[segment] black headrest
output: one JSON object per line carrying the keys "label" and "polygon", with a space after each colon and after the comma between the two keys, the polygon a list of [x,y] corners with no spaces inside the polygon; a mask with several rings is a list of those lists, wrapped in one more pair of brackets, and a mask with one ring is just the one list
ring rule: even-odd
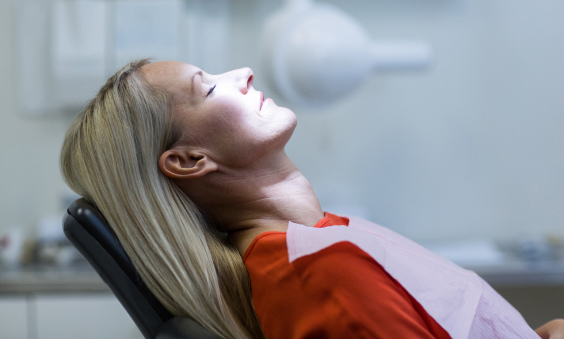
{"label": "black headrest", "polygon": [[96,207],[82,198],[72,203],[68,209],[64,219],[64,233],[71,242],[75,246],[94,268],[125,308],[144,336],[148,339],[155,338],[159,330],[164,323],[173,317],[155,297],[150,291],[140,277],[106,220]]}

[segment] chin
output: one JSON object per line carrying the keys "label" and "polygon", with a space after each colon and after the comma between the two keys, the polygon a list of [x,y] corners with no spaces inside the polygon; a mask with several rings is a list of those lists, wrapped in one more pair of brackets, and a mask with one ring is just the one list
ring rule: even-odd
{"label": "chin", "polygon": [[290,136],[292,135],[297,125],[297,116],[291,110],[287,109],[287,119],[286,124],[287,122],[288,129],[290,132]]}
{"label": "chin", "polygon": [[287,115],[288,119],[291,123],[293,126],[293,128],[295,128],[297,124],[297,117],[293,111],[287,108],[283,107],[284,108],[280,108],[285,111],[284,114]]}
{"label": "chin", "polygon": [[284,144],[286,144],[290,139],[297,125],[297,118],[296,116],[291,110],[287,109],[288,112],[287,121],[286,127],[284,135],[285,135],[285,139]]}

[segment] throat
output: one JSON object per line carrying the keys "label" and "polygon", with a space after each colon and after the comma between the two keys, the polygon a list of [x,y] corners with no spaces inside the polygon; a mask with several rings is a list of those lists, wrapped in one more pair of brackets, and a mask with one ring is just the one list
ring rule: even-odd
{"label": "throat", "polygon": [[[205,210],[214,221],[234,242],[242,256],[255,237],[265,232],[272,231],[286,232],[289,221],[307,226],[314,226],[324,215],[318,200],[310,184],[297,168],[287,157],[283,157],[280,161],[268,163],[258,168],[249,167],[242,169],[221,169],[209,175],[207,180],[200,191],[199,199],[192,199],[196,204]],[[194,195],[194,186],[186,187],[185,193]]]}

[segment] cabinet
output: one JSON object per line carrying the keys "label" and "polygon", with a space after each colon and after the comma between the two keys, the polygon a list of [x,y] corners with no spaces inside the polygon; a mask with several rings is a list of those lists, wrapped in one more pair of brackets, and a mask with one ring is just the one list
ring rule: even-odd
{"label": "cabinet", "polygon": [[142,335],[123,307],[111,293],[78,293],[76,294],[32,294],[27,296],[7,297],[9,296],[0,297],[0,337],[12,339],[97,339],[101,338],[110,339],[143,339]]}
{"label": "cabinet", "polygon": [[69,339],[73,338],[90,339],[104,338],[109,339],[143,339],[142,335],[125,310],[114,296],[108,293],[94,293],[81,295],[37,295],[30,304],[34,304],[36,315],[36,323],[37,339]]}
{"label": "cabinet", "polygon": [[0,296],[0,337],[14,339],[28,339],[27,318],[27,301],[25,297],[17,296],[19,297],[6,297]]}

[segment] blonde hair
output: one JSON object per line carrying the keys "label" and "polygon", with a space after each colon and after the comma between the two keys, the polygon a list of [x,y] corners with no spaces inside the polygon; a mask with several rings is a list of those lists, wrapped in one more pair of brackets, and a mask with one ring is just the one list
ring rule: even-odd
{"label": "blonde hair", "polygon": [[150,62],[145,59],[131,62],[110,78],[97,95],[74,121],[66,134],[61,153],[61,170],[66,183],[76,192],[95,204],[105,216],[144,281],[162,304],[174,315],[190,317],[214,333],[225,338],[264,338],[252,304],[250,279],[236,247],[206,219],[194,204],[158,167],[158,160],[161,154],[181,138],[181,132],[174,129],[169,95],[163,90],[148,84],[139,68]]}

